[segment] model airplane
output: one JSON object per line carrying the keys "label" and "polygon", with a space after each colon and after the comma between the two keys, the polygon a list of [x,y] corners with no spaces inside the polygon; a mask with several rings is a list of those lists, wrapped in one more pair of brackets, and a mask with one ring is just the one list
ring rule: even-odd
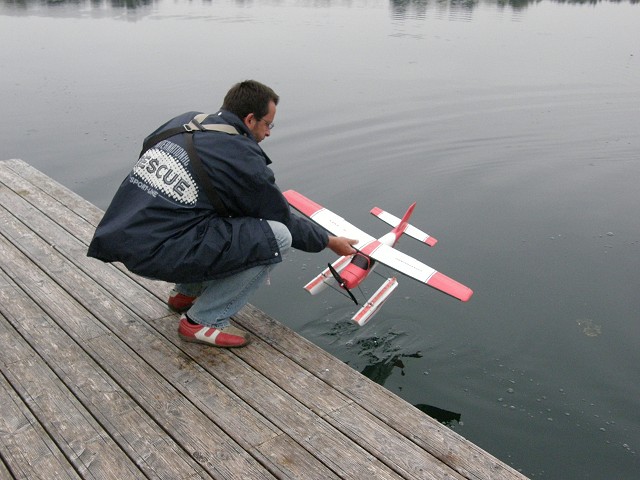
{"label": "model airplane", "polygon": [[[391,231],[379,239],[374,238],[351,224],[339,216],[292,189],[283,193],[289,204],[301,213],[323,227],[333,235],[356,239],[358,243],[353,246],[358,253],[338,258],[303,288],[314,296],[335,281],[357,305],[358,303],[351,290],[359,285],[374,269],[377,262],[387,266],[418,281],[441,291],[462,301],[469,301],[474,291],[415,259],[393,248],[402,234],[408,235],[430,246],[435,246],[437,240],[408,223],[416,204],[412,204],[401,219],[376,207],[370,212],[393,227]],[[366,324],[378,311],[398,285],[397,279],[393,277],[387,279],[381,286],[352,318],[360,326]]]}

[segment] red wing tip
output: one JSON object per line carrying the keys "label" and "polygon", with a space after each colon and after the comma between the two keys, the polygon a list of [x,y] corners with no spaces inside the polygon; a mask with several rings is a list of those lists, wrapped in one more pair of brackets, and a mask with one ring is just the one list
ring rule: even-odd
{"label": "red wing tip", "polygon": [[428,237],[425,241],[426,244],[431,247],[435,246],[438,242],[438,240],[433,237]]}
{"label": "red wing tip", "polygon": [[296,209],[300,211],[305,215],[310,216],[319,211],[323,209],[323,207],[315,202],[309,199],[303,195],[296,191],[292,190],[288,190],[282,193],[287,201]]}
{"label": "red wing tip", "polygon": [[469,288],[439,272],[436,272],[427,282],[428,285],[456,298],[464,302],[468,301],[473,296],[473,291]]}
{"label": "red wing tip", "polygon": [[383,210],[378,207],[375,207],[371,209],[370,213],[376,216],[380,215],[383,211]]}
{"label": "red wing tip", "polygon": [[474,291],[466,287],[467,294],[461,297],[460,296],[460,300],[464,302],[467,302],[473,295]]}

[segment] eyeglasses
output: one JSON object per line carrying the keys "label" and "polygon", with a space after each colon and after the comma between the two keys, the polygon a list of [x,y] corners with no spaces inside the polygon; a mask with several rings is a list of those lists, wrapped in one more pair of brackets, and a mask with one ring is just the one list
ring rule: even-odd
{"label": "eyeglasses", "polygon": [[258,121],[261,121],[265,122],[266,125],[269,130],[272,130],[275,126],[275,124],[271,122],[271,123],[266,120],[263,118]]}

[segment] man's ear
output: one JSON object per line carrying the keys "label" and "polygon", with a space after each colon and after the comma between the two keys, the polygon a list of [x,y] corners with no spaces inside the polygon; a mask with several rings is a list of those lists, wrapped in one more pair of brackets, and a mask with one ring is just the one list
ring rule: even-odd
{"label": "man's ear", "polygon": [[243,122],[249,129],[253,128],[253,124],[255,123],[256,119],[254,113],[249,113],[243,118]]}

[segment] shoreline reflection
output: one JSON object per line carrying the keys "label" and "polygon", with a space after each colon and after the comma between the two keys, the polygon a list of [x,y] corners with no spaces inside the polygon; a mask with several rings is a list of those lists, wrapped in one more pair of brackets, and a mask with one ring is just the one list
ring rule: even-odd
{"label": "shoreline reflection", "polygon": [[[400,20],[408,18],[417,19],[426,17],[427,12],[431,10],[472,11],[480,5],[494,5],[500,8],[509,7],[516,11],[527,8],[531,4],[538,4],[542,0],[389,0],[389,4],[393,18]],[[115,11],[132,11],[145,8],[155,4],[161,4],[163,0],[1,0],[0,4],[18,11],[25,11],[31,9],[59,9],[63,7],[74,7],[92,10],[102,10],[109,8]],[[596,5],[602,3],[622,3],[639,4],[640,0],[546,0],[552,3],[583,5]],[[337,6],[358,7],[353,2],[344,0],[328,0],[322,5],[326,7]],[[285,6],[281,1],[261,2],[261,4],[276,7]],[[316,7],[316,2],[307,2],[301,6]],[[204,4],[215,4],[215,0],[202,0]],[[298,6],[304,2],[293,2]],[[235,3],[246,3],[239,0]]]}

